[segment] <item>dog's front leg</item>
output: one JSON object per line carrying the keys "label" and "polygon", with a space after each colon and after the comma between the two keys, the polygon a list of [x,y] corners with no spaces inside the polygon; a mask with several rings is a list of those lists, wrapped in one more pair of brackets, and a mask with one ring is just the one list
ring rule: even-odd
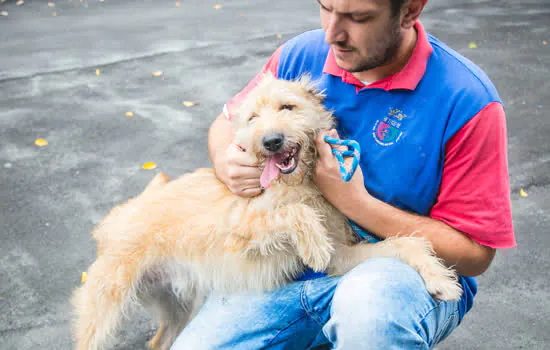
{"label": "dog's front leg", "polygon": [[382,257],[387,257],[398,258],[416,270],[424,280],[428,292],[433,296],[441,300],[458,300],[462,293],[462,289],[459,284],[456,273],[452,268],[446,267],[440,259],[435,254],[429,241],[423,237],[415,236],[410,237],[392,237],[380,242],[372,244],[364,243],[352,246],[338,245],[329,269],[329,274],[334,275],[343,275],[362,262],[371,258]]}
{"label": "dog's front leg", "polygon": [[281,233],[286,236],[285,239],[289,240],[296,249],[299,256],[306,265],[319,272],[326,271],[330,262],[331,257],[334,250],[325,223],[325,218],[314,209],[303,204],[296,204],[286,206],[275,211],[270,214],[271,218],[267,222],[274,225],[271,231],[277,234]]}

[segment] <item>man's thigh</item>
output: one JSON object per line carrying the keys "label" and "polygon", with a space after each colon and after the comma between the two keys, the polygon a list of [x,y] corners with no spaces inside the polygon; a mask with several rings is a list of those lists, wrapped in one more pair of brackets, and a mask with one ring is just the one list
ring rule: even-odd
{"label": "man's thigh", "polygon": [[339,348],[369,348],[396,347],[391,342],[398,341],[406,348],[429,348],[446,337],[458,325],[457,302],[436,302],[426,292],[422,279],[412,268],[395,259],[372,259],[361,264],[343,277],[328,277],[302,282],[296,282],[269,293],[210,297],[197,315],[177,339],[172,349],[261,349],[265,348],[286,349],[306,349],[312,346],[327,345]]}
{"label": "man's thigh", "polygon": [[[272,292],[261,294],[243,294],[227,296],[214,295],[209,298],[195,317],[177,339],[172,348],[173,350],[186,349],[261,349],[265,348],[280,349],[306,349],[322,331],[322,326],[313,311],[322,308],[328,313],[331,298],[337,283],[337,278],[323,278],[316,282],[315,298],[306,297],[306,293],[313,293],[308,288],[310,281],[292,283]],[[308,304],[314,300],[316,305]]]}

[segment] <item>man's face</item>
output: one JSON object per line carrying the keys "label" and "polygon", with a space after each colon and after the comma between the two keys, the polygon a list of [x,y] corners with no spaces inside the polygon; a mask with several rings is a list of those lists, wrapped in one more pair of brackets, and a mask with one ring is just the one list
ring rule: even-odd
{"label": "man's face", "polygon": [[402,41],[402,37],[399,14],[392,14],[391,0],[319,0],[321,20],[327,43],[331,46],[338,66],[350,72],[360,72],[372,69],[387,63],[396,55]]}

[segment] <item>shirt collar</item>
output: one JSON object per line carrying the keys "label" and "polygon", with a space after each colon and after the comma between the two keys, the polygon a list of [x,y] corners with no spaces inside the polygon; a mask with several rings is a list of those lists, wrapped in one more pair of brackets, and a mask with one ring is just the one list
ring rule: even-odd
{"label": "shirt collar", "polygon": [[412,54],[408,62],[402,70],[391,76],[372,83],[366,86],[349,72],[337,66],[332,50],[330,48],[322,72],[335,76],[341,77],[343,82],[355,85],[358,90],[362,88],[380,88],[387,91],[397,89],[414,90],[424,75],[429,57],[433,51],[433,49],[428,40],[427,35],[421,23],[417,21],[414,26],[417,32],[417,42]]}

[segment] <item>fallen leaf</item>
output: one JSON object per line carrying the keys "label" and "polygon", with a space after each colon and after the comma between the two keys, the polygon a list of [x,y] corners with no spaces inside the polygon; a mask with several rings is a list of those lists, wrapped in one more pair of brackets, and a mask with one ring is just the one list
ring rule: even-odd
{"label": "fallen leaf", "polygon": [[545,41],[542,41],[543,46],[544,45],[547,45],[548,43],[548,42],[544,40]]}
{"label": "fallen leaf", "polygon": [[24,1],[22,0],[20,0],[15,3],[17,4],[15,5],[20,6],[24,4]]}
{"label": "fallen leaf", "polygon": [[156,71],[151,74],[155,77],[159,77],[163,75],[163,72],[161,71]]}
{"label": "fallen leaf", "polygon": [[218,4],[216,4],[215,6],[214,4],[214,9],[216,9],[217,10],[222,8],[222,5]]}
{"label": "fallen leaf", "polygon": [[101,73],[100,69],[96,69],[95,72],[96,76],[99,76]]}
{"label": "fallen leaf", "polygon": [[282,38],[282,34],[277,34],[277,38],[280,39]]}
{"label": "fallen leaf", "polygon": [[142,165],[142,169],[148,170],[152,170],[156,168],[157,168],[157,164],[154,162],[147,162]]}
{"label": "fallen leaf", "polygon": [[52,12],[52,16],[56,17],[57,15],[57,13],[56,12]]}
{"label": "fallen leaf", "polygon": [[86,282],[87,278],[87,272],[82,272],[81,279],[81,283],[82,283]]}
{"label": "fallen leaf", "polygon": [[198,103],[193,101],[183,101],[182,105],[183,104],[186,107],[191,107],[197,105],[198,105]]}
{"label": "fallen leaf", "polygon": [[52,2],[48,2],[47,6],[51,8],[55,7],[55,3]]}
{"label": "fallen leaf", "polygon": [[180,7],[181,3],[180,5],[180,2],[176,2],[175,5],[176,7]]}
{"label": "fallen leaf", "polygon": [[6,11],[1,11],[0,14],[2,16],[8,16],[8,12]]}
{"label": "fallen leaf", "polygon": [[39,138],[35,140],[35,145],[40,146],[38,147],[43,147],[48,145],[48,142],[45,140],[41,138]]}
{"label": "fallen leaf", "polygon": [[525,192],[523,188],[521,189],[520,190],[520,196],[525,198],[528,197],[528,193]]}
{"label": "fallen leaf", "polygon": [[469,48],[471,49],[475,49],[478,48],[477,44],[473,41],[472,40],[469,44]]}
{"label": "fallen leaf", "polygon": [[128,117],[134,117],[134,113],[130,111],[129,111],[125,113],[125,116]]}

